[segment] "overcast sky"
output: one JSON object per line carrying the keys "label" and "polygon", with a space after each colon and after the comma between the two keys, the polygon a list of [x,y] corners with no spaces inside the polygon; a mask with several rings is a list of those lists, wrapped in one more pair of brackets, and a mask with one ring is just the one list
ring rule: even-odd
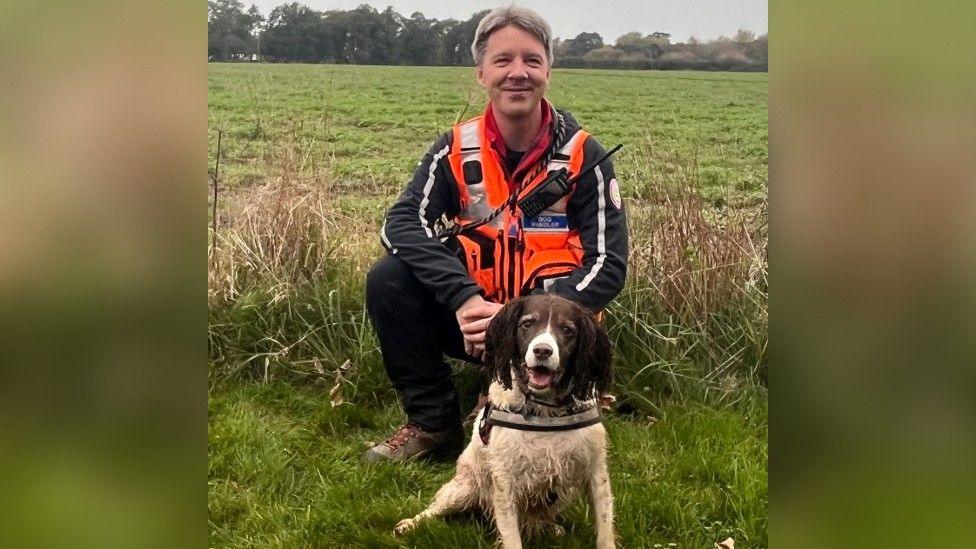
{"label": "overcast sky", "polygon": [[[731,36],[740,28],[753,31],[758,35],[768,32],[768,13],[767,0],[593,0],[585,2],[580,0],[523,0],[515,3],[535,10],[548,20],[555,36],[566,39],[574,37],[581,32],[598,32],[606,43],[612,43],[622,34],[633,31],[648,34],[656,31],[669,32],[672,36],[672,42],[684,42],[691,36],[705,40],[723,36]],[[462,2],[442,0],[298,0],[303,4],[320,11],[335,9],[350,10],[365,2],[382,11],[390,4],[398,13],[409,17],[413,12],[420,11],[428,18],[465,20],[478,11],[507,4],[506,0],[485,1],[479,0]],[[241,0],[247,8],[254,3],[265,16],[275,7],[289,0]]]}

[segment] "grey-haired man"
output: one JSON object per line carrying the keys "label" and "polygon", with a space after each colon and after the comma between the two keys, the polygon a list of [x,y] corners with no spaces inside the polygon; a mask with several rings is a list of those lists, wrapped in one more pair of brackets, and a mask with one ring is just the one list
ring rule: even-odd
{"label": "grey-haired man", "polygon": [[505,211],[477,229],[442,243],[434,227],[443,216],[460,225],[472,224],[504,205],[512,193],[524,196],[542,182],[549,170],[566,166],[571,173],[601,157],[605,151],[568,112],[555,109],[544,97],[549,85],[553,43],[548,23],[532,10],[510,5],[491,11],[479,23],[472,46],[478,82],[485,88],[489,100],[484,114],[457,125],[438,139],[419,164],[412,181],[388,213],[380,238],[389,254],[374,265],[367,278],[367,307],[379,340],[385,368],[401,399],[409,422],[365,454],[366,459],[455,458],[463,447],[460,406],[444,354],[477,363],[483,355],[486,326],[504,303],[520,295],[543,292],[556,293],[594,311],[602,310],[622,289],[626,272],[627,246],[626,219],[611,161],[605,160],[541,215],[524,217],[517,208]]}

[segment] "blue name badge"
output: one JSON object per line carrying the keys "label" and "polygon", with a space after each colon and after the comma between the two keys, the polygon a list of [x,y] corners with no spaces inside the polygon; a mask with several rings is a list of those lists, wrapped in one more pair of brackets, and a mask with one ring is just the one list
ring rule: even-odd
{"label": "blue name badge", "polygon": [[567,231],[568,227],[567,214],[556,214],[554,215],[541,215],[534,217],[525,219],[523,226],[525,231]]}

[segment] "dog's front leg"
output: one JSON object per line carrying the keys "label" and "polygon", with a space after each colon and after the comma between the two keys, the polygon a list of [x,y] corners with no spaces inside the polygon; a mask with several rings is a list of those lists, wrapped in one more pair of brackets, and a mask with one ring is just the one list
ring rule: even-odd
{"label": "dog's front leg", "polygon": [[611,549],[615,547],[615,538],[613,522],[613,499],[605,454],[601,453],[594,463],[593,471],[589,483],[589,492],[591,505],[593,509],[596,521],[595,528],[597,536],[597,549]]}
{"label": "dog's front leg", "polygon": [[504,473],[492,473],[492,507],[496,525],[504,549],[521,549],[522,545],[520,537],[517,512],[510,478]]}
{"label": "dog's front leg", "polygon": [[477,486],[474,478],[475,472],[470,463],[469,453],[466,451],[459,461],[455,477],[449,482],[440,488],[429,507],[412,518],[402,520],[395,526],[394,533],[400,535],[414,529],[422,522],[430,518],[455,512],[473,506],[477,501]]}

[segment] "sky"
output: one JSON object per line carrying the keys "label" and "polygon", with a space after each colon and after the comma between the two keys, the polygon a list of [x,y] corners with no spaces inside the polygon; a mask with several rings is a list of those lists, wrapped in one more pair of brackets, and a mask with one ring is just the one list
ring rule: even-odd
{"label": "sky", "polygon": [[[516,4],[535,10],[548,20],[556,37],[572,38],[582,32],[598,32],[606,43],[613,43],[620,35],[633,31],[647,34],[658,31],[671,33],[671,42],[683,42],[692,36],[702,40],[734,35],[739,28],[750,30],[760,35],[768,32],[768,0],[594,0],[587,2],[576,0],[522,0]],[[354,9],[365,2],[382,12],[388,5],[406,17],[419,10],[428,18],[467,20],[474,12],[508,4],[507,0],[461,2],[445,0],[242,0],[246,8],[254,3],[266,17],[275,6],[297,1],[319,11]]]}

